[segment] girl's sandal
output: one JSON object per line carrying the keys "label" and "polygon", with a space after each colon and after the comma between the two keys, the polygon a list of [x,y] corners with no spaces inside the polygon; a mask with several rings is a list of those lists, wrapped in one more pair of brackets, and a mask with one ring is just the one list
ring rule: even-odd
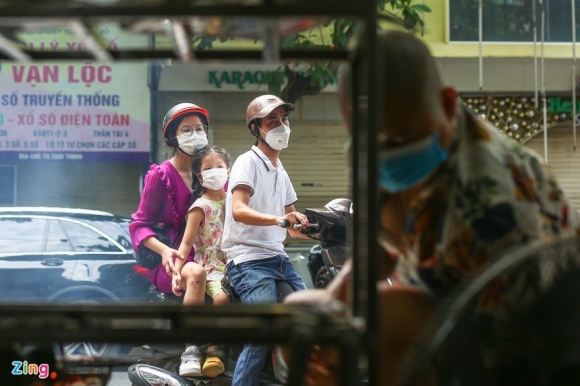
{"label": "girl's sandal", "polygon": [[203,366],[202,371],[202,375],[212,378],[224,372],[225,368],[221,360],[216,356],[209,356],[206,360]]}

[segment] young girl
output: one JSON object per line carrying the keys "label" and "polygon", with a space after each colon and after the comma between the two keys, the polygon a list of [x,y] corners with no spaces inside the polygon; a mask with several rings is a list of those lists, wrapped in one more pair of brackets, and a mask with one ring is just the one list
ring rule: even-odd
{"label": "young girl", "polygon": [[[192,159],[194,202],[189,209],[187,217],[186,229],[178,252],[184,256],[188,255],[194,245],[195,247],[195,262],[203,266],[206,272],[206,292],[213,300],[214,305],[224,304],[229,301],[228,296],[222,290],[221,282],[227,261],[225,255],[221,249],[221,245],[225,212],[225,200],[226,194],[224,187],[227,181],[231,162],[229,154],[225,149],[214,146],[207,146],[196,152]],[[215,348],[211,345],[208,350],[208,357],[202,369],[202,375],[213,377],[224,371],[224,365],[214,352]],[[172,281],[173,291],[177,296],[181,296],[181,279],[180,270],[183,264],[183,260],[177,258]]]}

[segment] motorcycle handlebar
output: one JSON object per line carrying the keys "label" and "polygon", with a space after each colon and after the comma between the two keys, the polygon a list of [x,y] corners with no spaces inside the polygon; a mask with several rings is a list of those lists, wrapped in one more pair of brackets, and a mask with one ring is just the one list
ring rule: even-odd
{"label": "motorcycle handlebar", "polygon": [[[311,236],[310,235],[319,231],[320,231],[321,227],[319,223],[315,222],[311,222],[306,228],[301,230],[301,233]],[[303,225],[299,224],[295,224],[295,228],[299,229]]]}
{"label": "motorcycle handlebar", "polygon": [[[320,230],[320,224],[316,222],[309,223],[309,224],[307,228],[302,230],[302,233],[307,234],[314,233]],[[283,227],[281,224],[281,227],[286,228],[290,227],[290,222],[286,219],[284,219]],[[294,230],[295,229],[299,229],[303,228],[301,223],[297,223],[293,225]]]}

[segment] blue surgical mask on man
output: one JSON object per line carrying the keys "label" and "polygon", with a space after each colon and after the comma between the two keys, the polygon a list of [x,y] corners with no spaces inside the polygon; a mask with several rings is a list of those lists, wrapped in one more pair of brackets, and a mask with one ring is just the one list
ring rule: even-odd
{"label": "blue surgical mask on man", "polygon": [[417,185],[427,179],[434,171],[437,167],[447,160],[448,154],[447,150],[443,149],[440,144],[436,130],[432,135],[422,140],[394,149],[382,151],[379,156],[379,183],[382,188],[390,192],[394,193],[407,190],[412,187]]}

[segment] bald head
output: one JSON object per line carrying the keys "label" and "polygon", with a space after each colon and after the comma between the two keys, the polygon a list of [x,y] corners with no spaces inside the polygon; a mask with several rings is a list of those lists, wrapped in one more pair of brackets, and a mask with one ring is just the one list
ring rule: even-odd
{"label": "bald head", "polygon": [[389,30],[379,34],[377,41],[378,69],[378,76],[381,81],[385,98],[396,94],[407,96],[416,107],[426,107],[422,104],[436,100],[441,89],[442,85],[439,73],[433,57],[427,47],[421,40],[409,33],[396,30]]}

